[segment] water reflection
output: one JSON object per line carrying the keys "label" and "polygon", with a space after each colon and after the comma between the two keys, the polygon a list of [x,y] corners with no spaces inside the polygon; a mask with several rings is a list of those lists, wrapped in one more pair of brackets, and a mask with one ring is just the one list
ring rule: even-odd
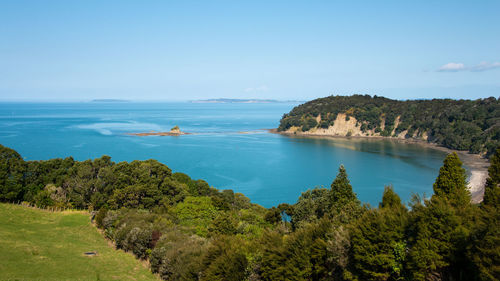
{"label": "water reflection", "polygon": [[[298,136],[282,136],[291,139],[293,143],[300,145],[330,146],[360,152],[385,156],[405,162],[405,163],[425,169],[434,170],[434,166],[428,165],[429,161],[422,161],[422,159],[444,159],[446,155],[445,152],[431,148],[421,144],[411,143],[406,143],[400,140],[380,139],[359,138],[321,137],[314,136],[310,137]],[[418,153],[419,157],[415,157]]]}

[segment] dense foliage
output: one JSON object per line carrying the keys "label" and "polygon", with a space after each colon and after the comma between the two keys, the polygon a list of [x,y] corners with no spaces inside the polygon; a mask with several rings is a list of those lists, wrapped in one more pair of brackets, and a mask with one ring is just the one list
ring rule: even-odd
{"label": "dense foliage", "polygon": [[108,157],[79,162],[69,158],[44,161],[25,161],[13,150],[0,145],[0,200],[7,202],[22,200],[45,206],[69,206],[87,208],[95,212],[94,222],[117,247],[149,261],[152,271],[165,280],[442,280],[500,280],[500,149],[492,156],[484,203],[472,205],[466,185],[466,176],[460,160],[456,154],[447,155],[434,186],[434,195],[428,199],[414,198],[409,206],[404,205],[392,187],[386,187],[379,208],[362,205],[353,191],[345,168],[341,166],[330,188],[316,188],[302,193],[295,205],[283,204],[267,209],[252,203],[244,196],[230,190],[218,191],[201,180],[194,180],[182,173],[172,173],[168,167],[154,160],[115,163]]}
{"label": "dense foliage", "polygon": [[[293,126],[298,127],[303,131],[308,131],[314,128],[327,128],[333,125],[338,113],[346,114],[346,118],[355,117],[363,133],[370,130],[383,136],[395,136],[406,130],[406,138],[420,138],[424,135],[428,135],[428,141],[436,143],[452,149],[465,150],[475,153],[483,153],[490,156],[500,144],[500,100],[493,97],[475,100],[461,100],[443,99],[398,101],[382,97],[364,95],[355,95],[351,96],[331,96],[314,100],[303,104],[296,107],[282,118],[278,130],[285,131]],[[318,124],[316,117],[321,116],[321,120]],[[399,116],[399,123],[395,123]]]}

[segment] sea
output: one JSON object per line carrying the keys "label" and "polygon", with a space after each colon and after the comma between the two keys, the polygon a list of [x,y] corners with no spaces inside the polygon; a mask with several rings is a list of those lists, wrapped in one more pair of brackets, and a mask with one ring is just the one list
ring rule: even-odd
{"label": "sea", "polygon": [[[360,200],[373,206],[378,206],[385,186],[391,185],[404,202],[408,202],[414,193],[427,197],[432,196],[432,186],[445,156],[444,152],[416,144],[409,144],[388,140],[290,137],[271,133],[267,129],[277,128],[282,115],[290,111],[298,103],[202,103],[180,102],[108,102],[51,103],[3,102],[0,106],[0,144],[15,149],[27,160],[42,160],[72,156],[78,161],[109,155],[114,162],[155,159],[165,164],[175,172],[184,172],[194,179],[202,179],[218,189],[231,189],[244,194],[254,203],[269,207],[284,203],[295,203],[302,192],[317,187],[329,188],[336,175],[341,164],[345,166],[354,190]],[[168,131],[176,125],[183,131],[192,134],[179,136],[133,136],[127,134],[157,131]]]}

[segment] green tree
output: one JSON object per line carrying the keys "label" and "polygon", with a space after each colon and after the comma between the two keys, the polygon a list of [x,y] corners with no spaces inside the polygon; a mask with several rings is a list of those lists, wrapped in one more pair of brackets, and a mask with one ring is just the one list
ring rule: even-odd
{"label": "green tree", "polygon": [[489,176],[486,183],[484,199],[480,207],[478,219],[471,237],[471,248],[469,254],[480,280],[500,280],[500,149],[497,149],[495,154],[490,159]]}
{"label": "green tree", "polygon": [[204,271],[202,260],[203,256],[206,251],[206,241],[197,236],[188,236],[176,230],[172,230],[162,236],[162,237],[155,248],[151,253],[151,261],[152,271],[159,273],[159,274],[163,280],[191,280],[195,281],[200,279],[200,272]]}
{"label": "green tree", "polygon": [[194,197],[188,196],[185,200],[177,205],[174,210],[181,225],[189,226],[195,228],[197,234],[204,237],[208,234],[208,228],[213,220],[217,214],[216,208],[213,206],[212,201],[210,197]]}
{"label": "green tree", "polygon": [[124,242],[124,249],[133,252],[135,256],[141,259],[144,259],[148,257],[148,250],[153,246],[151,245],[152,239],[152,229],[151,224],[147,226],[135,227],[130,230],[127,235]]}
{"label": "green tree", "polygon": [[434,191],[434,195],[448,200],[453,206],[462,208],[469,205],[471,200],[469,191],[468,191],[466,178],[467,178],[466,172],[457,154],[454,152],[447,156],[444,160],[443,166],[439,169],[439,174],[433,186]]}
{"label": "green tree", "polygon": [[340,208],[348,203],[357,201],[356,195],[353,191],[346,171],[342,164],[339,168],[339,172],[334,180],[331,185],[331,195],[332,205],[336,208]]}
{"label": "green tree", "polygon": [[471,248],[468,254],[473,264],[475,270],[480,280],[500,280],[500,207],[496,206],[487,205],[480,209],[479,217],[470,239]]}
{"label": "green tree", "polygon": [[327,248],[327,262],[329,265],[330,271],[329,276],[335,280],[340,280],[344,279],[351,280],[346,275],[344,278],[344,274],[349,275],[349,272],[346,270],[349,263],[349,253],[351,248],[350,239],[350,235],[348,227],[345,225],[333,226],[326,236]]}
{"label": "green tree", "polygon": [[282,218],[281,217],[281,213],[279,209],[275,207],[269,208],[265,215],[264,220],[272,224],[276,224],[280,222]]}
{"label": "green tree", "polygon": [[331,216],[336,218],[342,223],[346,223],[360,215],[362,210],[360,206],[360,202],[357,198],[356,194],[354,193],[351,185],[346,171],[343,165],[340,165],[338,174],[331,185],[330,197],[331,211]]}
{"label": "green tree", "polygon": [[486,182],[485,189],[484,198],[482,206],[494,206],[494,205],[498,206],[500,203],[500,146],[494,155],[490,158],[490,166],[488,169],[488,177]]}
{"label": "green tree", "polygon": [[13,201],[22,199],[24,195],[23,181],[25,168],[25,162],[17,152],[9,148],[0,145],[0,201]]}
{"label": "green tree", "polygon": [[97,227],[100,228],[104,228],[103,220],[104,220],[108,212],[107,208],[101,208],[95,215],[94,219]]}
{"label": "green tree", "polygon": [[225,236],[226,237],[220,237],[213,242],[206,252],[202,260],[203,264],[203,271],[200,280],[215,281],[236,281],[245,280],[248,272],[246,271],[248,263],[247,259],[241,248],[242,241]]}
{"label": "green tree", "polygon": [[331,222],[325,217],[317,222],[309,224],[299,229],[288,237],[282,239],[279,234],[273,233],[264,236],[263,249],[263,254],[261,266],[261,274],[262,280],[326,280],[332,271],[328,257],[328,253],[327,234],[331,228]]}
{"label": "green tree", "polygon": [[470,277],[470,263],[466,257],[466,249],[472,227],[474,209],[470,202],[470,196],[466,184],[466,175],[461,162],[456,153],[452,153],[446,157],[434,185],[434,194],[430,200],[425,201],[425,205],[418,204],[412,207],[412,217],[409,229],[411,246],[409,264],[412,274],[412,279],[419,280],[430,278],[465,280],[464,278]]}
{"label": "green tree", "polygon": [[[466,267],[463,267],[464,249],[468,237],[469,231],[465,226],[464,218],[459,215],[454,207],[446,200],[438,197],[426,202],[426,206],[414,206],[409,231],[411,248],[409,254],[409,261],[408,265],[411,272],[411,280],[429,280],[429,278],[436,278],[436,280],[445,280],[464,273]],[[457,280],[465,280],[460,278]]]}
{"label": "green tree", "polygon": [[394,191],[393,187],[391,186],[386,186],[384,189],[383,198],[382,196],[382,201],[379,205],[380,210],[381,209],[388,208],[396,210],[403,209],[407,210],[406,209],[406,208],[401,202],[401,200],[399,196]]}
{"label": "green tree", "polygon": [[209,232],[216,234],[228,235],[232,235],[236,234],[237,230],[237,222],[235,218],[228,212],[220,212],[217,216],[213,221],[209,228]]}
{"label": "green tree", "polygon": [[298,228],[308,223],[316,222],[329,212],[331,204],[330,197],[330,190],[323,188],[315,188],[306,191],[302,193],[297,202],[293,207],[292,225],[294,229]]}
{"label": "green tree", "polygon": [[406,249],[405,230],[407,225],[408,219],[406,208],[401,204],[399,196],[395,193],[391,187],[386,187],[384,193],[380,209],[367,211],[357,222],[353,223],[350,228],[351,242],[351,259],[352,257],[351,274],[362,280],[401,280],[404,276],[404,267],[406,256]]}
{"label": "green tree", "polygon": [[286,264],[287,260],[284,253],[283,238],[278,232],[268,230],[264,232],[263,236],[260,240],[260,244],[262,245],[262,260],[261,258],[259,269],[257,273],[261,279],[266,281],[283,280],[287,280],[287,276],[282,275],[282,269]]}

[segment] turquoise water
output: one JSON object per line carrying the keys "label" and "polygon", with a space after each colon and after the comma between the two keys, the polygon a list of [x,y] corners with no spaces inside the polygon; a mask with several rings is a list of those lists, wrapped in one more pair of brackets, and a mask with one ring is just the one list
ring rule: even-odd
{"label": "turquoise water", "polygon": [[[264,129],[276,128],[282,115],[297,104],[207,104],[185,103],[0,103],[0,143],[16,150],[27,160],[39,160],[72,156],[78,161],[110,154],[115,162],[150,159],[157,159],[175,171],[187,173],[193,178],[206,180],[209,184],[220,189],[232,189],[249,197],[253,202],[269,207],[283,202],[294,203],[302,191],[318,186],[329,187],[336,174],[340,163],[345,165],[354,189],[361,201],[376,206],[380,200],[384,186],[391,184],[404,201],[408,201],[412,193],[432,195],[432,187],[445,153],[413,144],[405,144],[388,141],[296,138],[267,133]],[[125,135],[131,132],[167,131],[176,124],[184,131],[197,134],[176,137],[158,136],[140,137]]]}

